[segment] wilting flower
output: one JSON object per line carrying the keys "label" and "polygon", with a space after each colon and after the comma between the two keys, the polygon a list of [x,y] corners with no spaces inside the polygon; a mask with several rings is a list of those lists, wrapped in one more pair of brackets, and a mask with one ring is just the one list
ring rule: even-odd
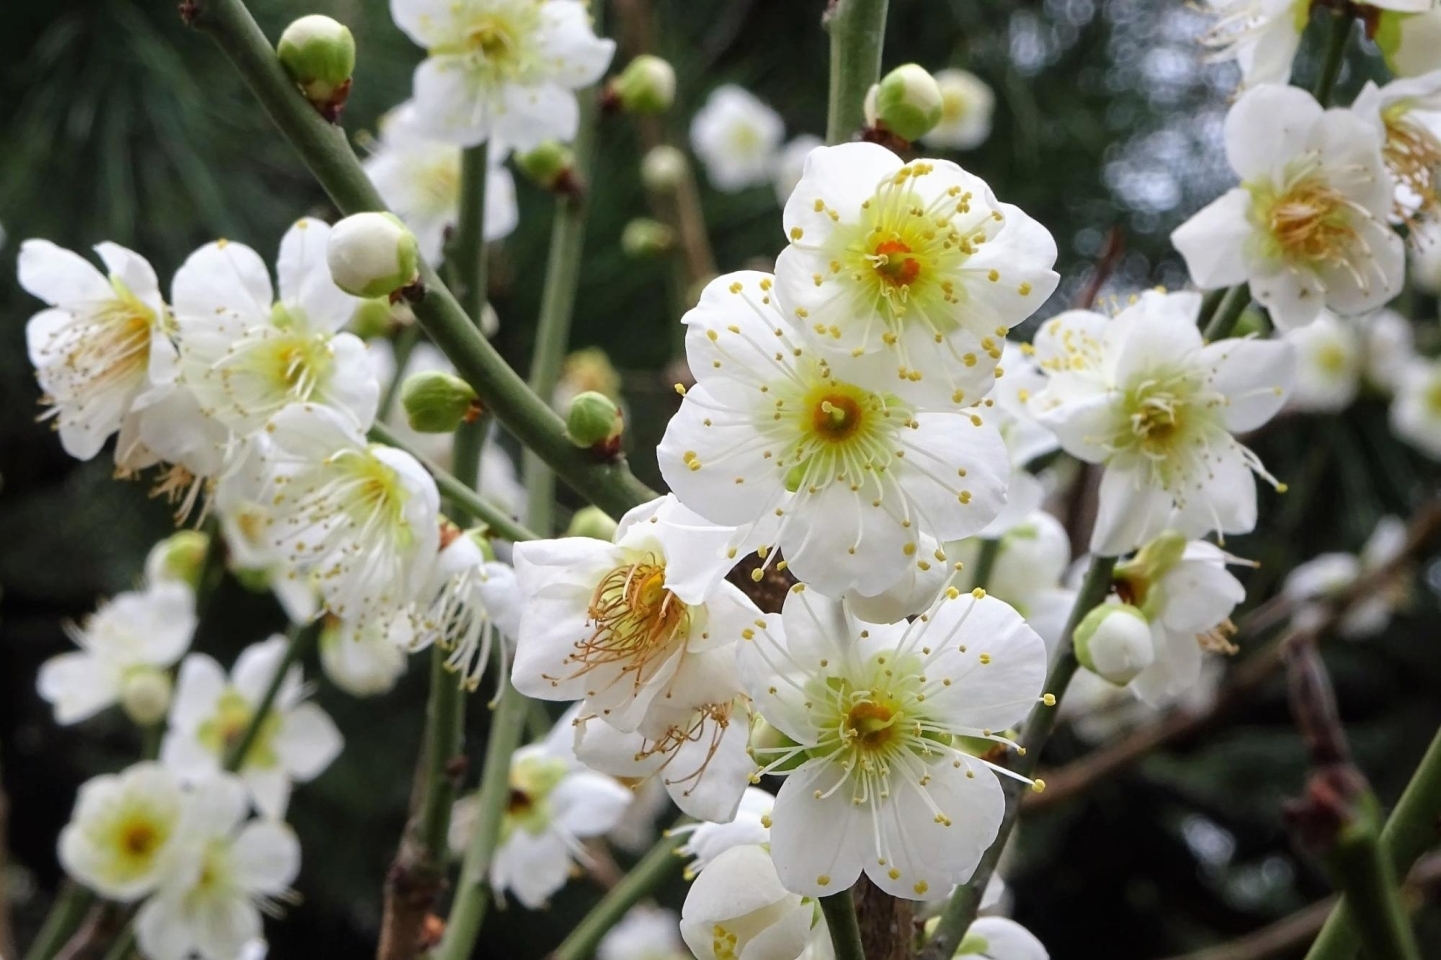
{"label": "wilting flower", "polygon": [[1249,532],[1256,523],[1256,496],[1252,470],[1270,480],[1256,456],[1231,435],[1260,427],[1283,406],[1293,378],[1294,358],[1291,346],[1283,341],[1231,339],[1205,345],[1196,326],[1200,294],[1147,292],[1113,319],[1085,311],[1069,311],[1047,321],[1035,339],[1036,356],[1050,383],[1029,402],[1039,421],[1055,432],[1065,450],[1085,461],[1105,464],[1098,515],[1090,543],[1093,552],[1117,556],[1172,527],[1190,536]]}
{"label": "wilting flower", "polygon": [[612,40],[596,38],[585,3],[576,0],[390,0],[391,17],[412,40],[430,52],[414,74],[414,117],[417,127],[434,137],[469,147],[490,139],[508,148],[529,150],[550,139],[569,141],[575,136],[578,120],[576,90],[594,83],[608,68],[616,46]]}
{"label": "wilting flower", "polygon": [[[680,928],[685,942],[699,960],[728,960],[743,957],[747,960],[796,960],[806,950],[817,922],[817,908],[812,899],[790,892],[777,875],[777,867],[764,847],[752,844],[734,847],[723,852],[693,882],[682,909]],[[822,923],[819,936],[828,936]]]}
{"label": "wilting flower", "polygon": [[784,134],[784,124],[778,114],[749,92],[735,85],[724,85],[715,89],[693,119],[690,130],[691,146],[705,167],[709,180],[718,191],[733,192],[766,183],[770,178],[777,151]]}
{"label": "wilting flower", "polygon": [[764,273],[740,272],[719,277],[706,287],[698,306],[685,315],[687,358],[697,380],[668,426],[658,452],[661,472],[680,501],[714,522],[741,527],[733,545],[779,547],[796,576],[833,595],[863,584],[882,590],[901,576],[924,535],[946,541],[977,533],[1000,512],[1010,464],[999,434],[975,411],[922,406],[897,398],[894,366],[879,352],[857,357],[818,351],[788,328],[775,299],[773,279]]}
{"label": "wilting flower", "polygon": [[1277,326],[1287,330],[1313,321],[1324,306],[1342,315],[1356,315],[1382,306],[1399,292],[1404,280],[1404,244],[1389,225],[1395,182],[1382,161],[1382,133],[1352,111],[1322,108],[1307,92],[1291,86],[1265,85],[1246,92],[1225,117],[1226,158],[1242,182],[1192,217],[1171,235],[1197,286],[1207,290],[1249,282],[1252,295],[1269,310]]}
{"label": "wilting flower", "polygon": [[970,72],[959,69],[943,69],[933,75],[942,93],[942,112],[940,122],[919,140],[927,146],[968,150],[978,147],[987,139],[991,131],[995,99],[994,93],[986,83]]}
{"label": "wilting flower", "polygon": [[86,719],[114,704],[121,702],[138,722],[150,723],[162,717],[170,696],[169,670],[188,649],[197,623],[193,590],[181,583],[159,583],[139,592],[126,592],[101,605],[81,626],[69,625],[66,632],[80,650],[61,654],[42,664],[37,685],[42,697],[54,705],[57,724],[71,724]]}
{"label": "wilting flower", "polygon": [[197,955],[204,960],[241,960],[249,946],[262,935],[260,911],[285,894],[300,869],[300,845],[293,831],[281,821],[264,819],[246,821],[248,805],[244,786],[232,776],[220,776],[198,784],[187,797],[178,865],[138,912],[135,927],[140,951],[153,960],[182,960]]}
{"label": "wilting flower", "polygon": [[97,776],[81,786],[70,822],[62,831],[59,842],[59,858],[70,876],[109,899],[130,903],[151,892],[174,865],[186,797],[180,782],[173,774],[154,762],[142,762],[118,774]]}
{"label": "wilting flower", "polygon": [[1349,406],[1359,391],[1365,357],[1361,331],[1358,324],[1341,319],[1328,312],[1324,312],[1314,323],[1284,333],[1284,338],[1294,346],[1297,360],[1295,379],[1289,402],[1292,408],[1305,412],[1337,412]]}
{"label": "wilting flower", "polygon": [[1414,446],[1432,459],[1441,459],[1441,361],[1418,359],[1409,364],[1401,376],[1390,410],[1390,427],[1400,439]]}
{"label": "wilting flower", "polygon": [[[461,147],[431,137],[416,123],[414,103],[406,102],[393,109],[381,120],[379,143],[363,167],[390,210],[403,220],[415,236],[422,256],[436,266],[443,258],[446,232],[457,223],[460,203]],[[514,179],[503,163],[503,152],[493,150],[488,156],[483,233],[486,243],[502,239],[514,230],[518,222]]]}
{"label": "wilting flower", "polygon": [[742,678],[761,715],[794,744],[756,751],[768,763],[763,772],[786,776],[772,813],[771,850],[781,882],[795,893],[816,896],[849,888],[863,870],[878,887],[895,896],[921,900],[967,880],[999,829],[1005,799],[993,765],[953,746],[953,737],[974,737],[1008,742],[995,734],[1019,720],[1041,698],[1047,659],[1044,643],[1011,607],[992,597],[948,591],[918,620],[887,625],[857,621],[843,606],[799,585],[787,597],[782,613],[747,631],[739,653]]}
{"label": "wilting flower", "polygon": [[83,258],[48,241],[33,239],[23,242],[17,266],[20,285],[51,306],[33,316],[26,325],[27,350],[50,408],[45,417],[54,417],[65,452],[81,460],[92,459],[112,433],[121,432],[116,459],[121,464],[138,439],[138,421],[131,415],[133,401],[148,383],[152,366],[174,352],[167,336],[167,313],[153,268],[135,252],[109,242],[95,246],[108,274],[103,274]]}
{"label": "wilting flower", "polygon": [[[287,641],[278,636],[243,650],[228,678],[218,663],[205,654],[193,653],[182,662],[168,728],[160,754],[165,765],[190,782],[198,782],[220,771],[256,719],[255,712],[282,663]],[[293,782],[307,782],[320,774],[340,752],[343,741],[332,720],[316,705],[306,702],[301,668],[295,664],[287,670],[268,714],[259,720],[256,735],[236,770],[261,812],[271,817],[283,817]]]}
{"label": "wilting flower", "polygon": [[784,209],[784,227],[790,243],[777,259],[775,281],[781,315],[787,326],[804,332],[828,356],[882,355],[893,391],[906,399],[935,406],[968,406],[986,394],[1008,330],[1038,309],[1056,287],[1055,244],[1047,230],[1017,207],[999,202],[985,182],[948,160],[916,160],[908,163],[878,144],[854,143],[814,150],[806,159],[805,174]]}
{"label": "wilting flower", "polygon": [[360,302],[334,285],[325,259],[330,227],[321,221],[301,219],[283,236],[277,261],[280,294],[276,299],[265,263],[251,247],[221,240],[196,250],[176,273],[172,292],[180,347],[180,374],[204,410],[243,437],[260,428],[266,420],[292,402],[328,407],[349,417],[363,431],[374,421],[380,390],[359,337],[338,331],[349,322]]}

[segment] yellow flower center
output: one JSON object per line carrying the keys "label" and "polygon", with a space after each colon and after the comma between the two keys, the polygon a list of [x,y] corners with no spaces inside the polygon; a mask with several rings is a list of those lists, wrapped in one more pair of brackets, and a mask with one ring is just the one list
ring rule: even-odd
{"label": "yellow flower center", "polygon": [[1383,159],[1397,180],[1419,199],[1420,207],[1419,214],[1435,214],[1441,206],[1441,200],[1437,191],[1437,172],[1441,167],[1441,142],[1426,126],[1411,119],[1408,115],[1413,105],[1403,101],[1387,109],[1383,115],[1386,137],[1383,149]]}
{"label": "yellow flower center", "polygon": [[579,664],[578,675],[600,666],[621,665],[623,674],[632,674],[637,688],[649,678],[648,669],[664,660],[677,640],[685,636],[690,620],[689,607],[665,587],[665,566],[651,559],[613,569],[603,577],[594,590],[588,609],[588,621],[594,630],[590,636],[576,643],[570,659]]}
{"label": "yellow flower center", "polygon": [[866,750],[881,750],[890,745],[900,732],[898,726],[903,717],[898,707],[892,702],[864,699],[855,703],[847,713],[845,723],[846,729],[854,744]]}
{"label": "yellow flower center", "polygon": [[1347,263],[1358,238],[1349,216],[1351,208],[1348,199],[1313,171],[1294,178],[1284,190],[1277,191],[1267,186],[1253,188],[1253,216],[1265,233],[1264,252],[1270,257],[1308,266],[1335,265]]}
{"label": "yellow flower center", "polygon": [[1348,364],[1349,356],[1346,350],[1338,344],[1332,343],[1326,343],[1319,348],[1316,354],[1316,364],[1323,371],[1332,375],[1338,375],[1344,372]]}
{"label": "yellow flower center", "polygon": [[856,469],[884,471],[894,457],[892,433],[910,420],[909,412],[895,400],[831,378],[827,375],[818,378],[795,405],[798,430],[790,452],[780,460],[791,465],[787,477],[787,487],[793,491],[827,482]]}
{"label": "yellow flower center", "polygon": [[528,0],[519,0],[502,8],[482,10],[468,20],[455,42],[434,48],[433,53],[467,56],[471,61],[472,68],[483,72],[490,83],[507,83],[522,79],[534,69],[535,61],[532,39],[540,24],[541,4]]}
{"label": "yellow flower center", "polygon": [[[218,701],[214,714],[201,724],[197,732],[197,740],[212,753],[223,758],[227,757],[240,743],[254,716],[253,707],[245,697],[233,688],[227,688]],[[280,725],[280,717],[272,710],[262,721],[244,759],[244,767],[271,768],[280,762],[274,748],[274,739]]]}

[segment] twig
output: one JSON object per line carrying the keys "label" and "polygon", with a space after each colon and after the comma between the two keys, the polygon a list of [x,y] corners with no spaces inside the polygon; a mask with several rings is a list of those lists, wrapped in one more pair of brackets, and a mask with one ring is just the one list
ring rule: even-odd
{"label": "twig", "polygon": [[1119,226],[1113,225],[1107,234],[1100,253],[1085,285],[1077,296],[1074,304],[1077,309],[1090,310],[1094,309],[1101,291],[1117,266],[1125,249],[1124,234]]}
{"label": "twig", "polygon": [[831,37],[831,52],[826,142],[834,145],[850,140],[865,127],[864,101],[869,89],[879,78],[888,0],[833,0],[825,21]]}
{"label": "twig", "polygon": [[[680,860],[675,853],[677,841],[670,830],[666,830],[648,852],[632,868],[587,914],[550,956],[549,960],[588,960],[603,937],[631,908],[680,867]],[[678,826],[685,822],[684,818],[671,826]]]}
{"label": "twig", "polygon": [[850,889],[818,899],[829,931],[836,960],[866,960],[854,900]]}
{"label": "twig", "polygon": [[1229,289],[1217,305],[1214,312],[1203,325],[1203,335],[1208,342],[1213,342],[1230,336],[1245,309],[1250,305],[1251,299],[1249,283],[1243,283]]}

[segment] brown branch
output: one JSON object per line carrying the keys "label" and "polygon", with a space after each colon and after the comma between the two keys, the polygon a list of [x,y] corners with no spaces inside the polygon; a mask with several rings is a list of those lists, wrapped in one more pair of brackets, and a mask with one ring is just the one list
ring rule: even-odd
{"label": "brown branch", "polygon": [[[1215,726],[1249,700],[1267,682],[1281,670],[1285,647],[1303,633],[1293,629],[1266,643],[1236,665],[1213,701],[1205,708],[1176,708],[1151,725],[1136,729],[1121,740],[1093,752],[1064,767],[1041,774],[1047,785],[1045,792],[1027,794],[1022,805],[1029,812],[1053,808],[1136,763],[1154,751],[1191,738]],[[1325,613],[1312,636],[1319,638],[1331,632],[1355,604],[1372,595],[1441,540],[1441,500],[1431,500],[1421,508],[1411,522],[1405,545],[1390,562],[1360,577],[1340,597],[1326,605]],[[1289,613],[1289,604],[1279,600],[1262,605],[1251,615],[1269,624]],[[1247,632],[1251,632],[1251,620],[1247,620]]]}
{"label": "brown branch", "polygon": [[[1299,910],[1267,926],[1229,942],[1182,955],[1173,956],[1168,960],[1261,960],[1290,954],[1311,941],[1320,930],[1340,899],[1336,894]],[[1403,887],[1407,902],[1414,909],[1441,882],[1441,854],[1434,854],[1417,863]]]}
{"label": "brown branch", "polygon": [[124,928],[128,917],[127,912],[116,904],[103,902],[95,905],[89,912],[81,925],[56,955],[54,960],[102,960],[111,944]]}
{"label": "brown branch", "polygon": [[1085,285],[1077,296],[1074,305],[1077,309],[1088,310],[1094,309],[1101,291],[1115,270],[1125,249],[1124,235],[1119,226],[1113,225],[1108,232],[1097,260]]}
{"label": "brown branch", "polygon": [[852,891],[855,902],[864,956],[869,960],[910,960],[916,932],[914,902],[890,896],[874,884],[862,873]]}

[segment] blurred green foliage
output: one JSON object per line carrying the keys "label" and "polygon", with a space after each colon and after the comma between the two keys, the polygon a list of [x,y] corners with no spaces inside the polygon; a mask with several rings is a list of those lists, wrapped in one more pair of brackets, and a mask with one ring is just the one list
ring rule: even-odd
{"label": "blurred green foliage", "polygon": [[[52,845],[82,779],[129,762],[136,744],[115,717],[57,731],[32,688],[38,663],[66,646],[59,624],[137,580],[146,547],[169,526],[165,505],[146,499],[144,483],[111,481],[108,462],[72,463],[35,418],[37,393],[24,353],[23,324],[36,305],[15,286],[12,257],[22,237],[41,236],[78,250],[107,238],[139,249],[167,279],[192,248],[221,234],[271,255],[285,227],[300,214],[333,212],[218,52],[182,25],[172,4],[119,0],[0,4],[0,221],[7,235],[0,278],[0,581],[4,588],[0,651],[0,716],[22,942],[39,922],[58,875]],[[893,0],[885,64],[966,65],[997,89],[996,131],[987,145],[959,159],[1056,234],[1064,283],[1043,316],[1073,301],[1113,227],[1125,241],[1105,296],[1185,279],[1165,240],[1170,228],[1229,184],[1218,135],[1235,72],[1202,64],[1198,13],[1178,0]],[[1011,871],[1019,918],[1049,945],[1053,958],[1145,958],[1191,949],[1255,928],[1323,895],[1329,888],[1316,865],[1294,855],[1279,814],[1280,799],[1300,791],[1305,761],[1277,684],[1215,738],[1183,745],[1025,827]],[[324,688],[318,697],[344,729],[350,748],[319,781],[298,791],[292,816],[305,842],[304,903],[273,929],[273,957],[366,957],[375,938],[381,882],[401,827],[420,733],[424,670],[416,670],[386,699],[359,702]],[[1431,466],[1388,437],[1381,404],[1366,400],[1338,419],[1290,418],[1259,441],[1258,452],[1293,492],[1263,496],[1261,529],[1227,546],[1264,564],[1251,580],[1259,594],[1275,588],[1277,572],[1322,549],[1357,549],[1383,512],[1406,514],[1437,479]],[[573,343],[602,345],[625,371],[637,468],[654,482],[651,448],[675,402],[663,372],[675,338],[663,264],[625,260],[618,241],[626,220],[646,213],[633,129],[617,118],[603,128]],[[682,143],[690,116],[716,84],[735,81],[773,103],[794,133],[823,131],[828,42],[819,25],[824,0],[660,0],[660,51],[677,66],[681,97],[666,123]],[[1441,650],[1435,642],[1437,569],[1422,572],[1411,609],[1382,640],[1327,651],[1362,764],[1384,799],[1394,798],[1441,718]],[[252,10],[272,38],[297,14],[323,11],[349,24],[357,38],[360,65],[344,124],[361,146],[381,113],[404,98],[419,52],[391,23],[383,0],[253,0]],[[496,254],[493,301],[501,318],[500,349],[523,363],[541,290],[551,200],[522,184],[520,227]],[[777,202],[767,188],[703,196],[720,269],[769,261],[782,245]],[[583,880],[565,890],[548,917],[507,910],[494,916],[480,952],[491,957],[541,956],[596,894]],[[224,660],[280,624],[272,603],[226,585],[198,645]],[[1341,79],[1343,101],[1377,66],[1358,53]],[[486,709],[472,697],[471,757],[483,741]],[[1082,745],[1064,732],[1052,746],[1053,764],[1081,753]],[[1423,938],[1441,953],[1441,918],[1423,914]],[[1434,332],[1434,304],[1413,299],[1414,317]],[[1314,56],[1303,51],[1298,76],[1314,72]],[[684,893],[677,883],[664,896],[675,906]]]}

